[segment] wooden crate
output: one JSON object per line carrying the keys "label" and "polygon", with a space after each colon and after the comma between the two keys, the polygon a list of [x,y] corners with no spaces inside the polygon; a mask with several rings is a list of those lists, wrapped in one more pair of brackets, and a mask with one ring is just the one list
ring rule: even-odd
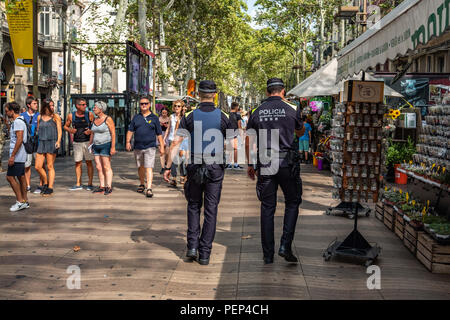
{"label": "wooden crate", "polygon": [[418,234],[417,251],[416,255],[418,259],[427,269],[433,273],[437,273],[450,274],[450,246],[440,245],[433,239],[427,234],[423,232]]}
{"label": "wooden crate", "polygon": [[390,205],[385,205],[384,210],[384,216],[383,221],[386,226],[386,227],[392,231],[396,230],[395,229],[396,212],[393,207],[389,206]]}
{"label": "wooden crate", "polygon": [[404,245],[408,248],[409,251],[416,255],[418,234],[422,232],[420,232],[416,231],[413,227],[408,224],[410,223],[406,223],[404,229],[404,234],[403,241]]}
{"label": "wooden crate", "polygon": [[384,203],[381,202],[377,202],[375,210],[375,217],[382,222],[383,222],[384,218]]}
{"label": "wooden crate", "polygon": [[404,234],[405,220],[404,220],[402,215],[398,213],[396,214],[395,229],[395,233],[402,241],[404,237]]}

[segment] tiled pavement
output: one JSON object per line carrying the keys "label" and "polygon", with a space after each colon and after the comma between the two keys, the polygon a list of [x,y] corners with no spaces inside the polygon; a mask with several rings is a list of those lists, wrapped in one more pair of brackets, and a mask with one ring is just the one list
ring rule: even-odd
{"label": "tiled pavement", "polygon": [[[304,194],[294,245],[295,253],[300,257],[300,263],[292,266],[276,255],[274,265],[263,265],[260,245],[259,204],[256,198],[255,183],[246,178],[245,172],[227,171],[219,211],[217,229],[210,266],[185,261],[186,203],[181,189],[169,188],[159,174],[155,174],[154,199],[149,199],[135,192],[137,175],[132,153],[120,153],[113,158],[114,190],[111,196],[95,195],[83,190],[71,192],[67,190],[73,183],[74,172],[70,158],[57,158],[55,194],[50,199],[30,194],[31,209],[16,213],[8,212],[14,201],[11,190],[5,183],[5,173],[0,173],[0,299],[450,299],[450,275],[431,274],[409,253],[398,238],[373,216],[360,219],[359,229],[370,242],[376,242],[383,248],[377,264],[381,269],[381,290],[368,290],[366,284],[368,275],[364,266],[335,260],[324,262],[321,253],[335,238],[343,239],[352,229],[353,221],[346,218],[325,215],[324,211],[331,203],[331,178],[328,172],[318,172],[309,165],[302,167]],[[81,270],[81,289],[69,290],[66,285],[67,267],[77,264]],[[281,235],[283,215],[283,199],[280,193],[276,219],[276,246]],[[33,171],[33,186],[37,181],[37,174]],[[77,245],[82,249],[77,252],[72,249]]]}

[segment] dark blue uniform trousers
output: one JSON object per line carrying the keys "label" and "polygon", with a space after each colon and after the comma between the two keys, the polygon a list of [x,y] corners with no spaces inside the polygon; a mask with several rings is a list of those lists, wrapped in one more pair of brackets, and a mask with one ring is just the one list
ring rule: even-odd
{"label": "dark blue uniform trousers", "polygon": [[285,210],[283,228],[283,232],[280,244],[285,246],[287,249],[291,249],[291,244],[293,240],[295,231],[296,224],[299,212],[299,206],[302,201],[302,185],[299,168],[293,172],[291,167],[280,168],[277,174],[268,176],[258,175],[258,179],[256,189],[258,198],[261,202],[261,238],[264,257],[272,257],[274,254],[274,217],[276,209],[277,199],[277,194],[278,186],[280,186],[284,195],[285,201]]}
{"label": "dark blue uniform trousers", "polygon": [[[184,186],[185,196],[188,202],[187,211],[188,224],[187,237],[187,243],[188,249],[198,249],[199,255],[201,259],[209,258],[212,247],[212,243],[215,237],[217,216],[224,175],[224,169],[222,165],[207,165],[208,173],[208,177],[207,182],[203,184],[199,184],[194,181],[193,176],[199,165],[193,164],[187,165],[187,181]],[[204,216],[203,227],[200,226],[200,218],[202,205],[204,204]]]}

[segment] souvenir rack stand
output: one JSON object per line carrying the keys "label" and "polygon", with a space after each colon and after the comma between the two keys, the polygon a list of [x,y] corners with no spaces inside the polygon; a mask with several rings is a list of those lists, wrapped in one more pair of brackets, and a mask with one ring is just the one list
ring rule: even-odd
{"label": "souvenir rack stand", "polygon": [[[332,158],[333,188],[334,186],[333,198],[342,200],[339,206],[327,209],[327,214],[340,210],[355,218],[353,230],[344,241],[335,240],[324,252],[323,256],[326,262],[335,256],[363,260],[366,266],[372,264],[382,250],[376,244],[372,246],[358,231],[358,217],[360,212],[364,212],[368,217],[370,209],[363,207],[360,202],[371,202],[376,203],[378,199],[378,191],[381,186],[380,174],[382,159],[382,125],[386,107],[382,102],[382,97],[379,101],[363,102],[350,101],[338,104],[335,109],[333,124]],[[383,84],[378,82],[379,90],[384,91]],[[361,90],[365,82],[356,87]]]}

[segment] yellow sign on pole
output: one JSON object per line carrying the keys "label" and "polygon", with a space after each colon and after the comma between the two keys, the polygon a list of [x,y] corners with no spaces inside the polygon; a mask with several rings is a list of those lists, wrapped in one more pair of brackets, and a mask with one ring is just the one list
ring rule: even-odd
{"label": "yellow sign on pole", "polygon": [[16,66],[29,67],[33,67],[33,0],[17,0],[13,2],[6,0],[7,14],[7,18],[10,36],[12,44],[15,62]]}

